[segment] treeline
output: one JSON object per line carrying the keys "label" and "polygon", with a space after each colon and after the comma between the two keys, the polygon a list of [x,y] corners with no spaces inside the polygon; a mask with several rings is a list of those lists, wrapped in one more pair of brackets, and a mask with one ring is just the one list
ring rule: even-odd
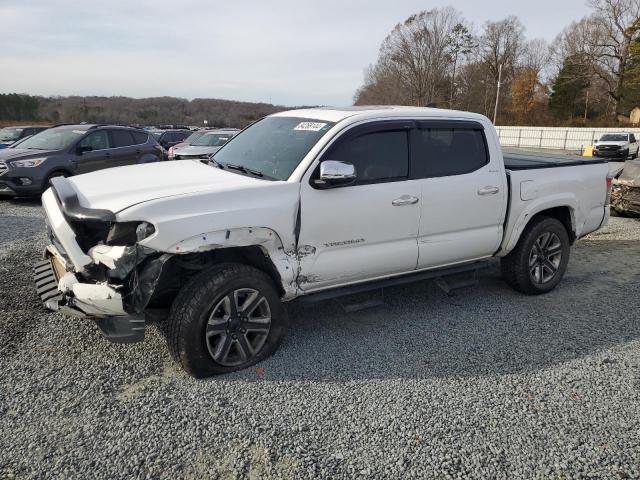
{"label": "treeline", "polygon": [[423,11],[411,16],[394,28],[381,45],[377,62],[366,70],[364,83],[355,94],[355,104],[398,104],[424,106],[429,104],[478,112],[492,118],[496,115],[498,124],[544,125],[611,125],[627,122],[631,110],[640,105],[640,0],[589,0],[590,14],[565,28],[550,45],[542,39],[526,39],[524,26],[516,16],[488,22],[478,29],[452,7]]}
{"label": "treeline", "polygon": [[191,125],[203,125],[203,121],[207,119],[209,126],[224,127],[243,127],[258,119],[275,112],[284,110],[287,108],[264,103],[255,103],[213,99],[198,99],[190,100],[172,97],[164,97],[137,99],[125,97],[72,96],[68,97],[39,97],[21,94],[0,94],[0,120],[23,121],[44,121],[52,123],[106,123],[152,125],[174,124]]}

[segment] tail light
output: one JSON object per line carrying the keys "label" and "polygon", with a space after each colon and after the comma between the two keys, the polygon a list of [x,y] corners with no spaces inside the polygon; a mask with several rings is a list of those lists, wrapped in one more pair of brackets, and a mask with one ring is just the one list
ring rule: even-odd
{"label": "tail light", "polygon": [[174,156],[174,147],[170,147],[168,151],[168,156],[169,158],[173,158]]}
{"label": "tail light", "polygon": [[610,205],[610,201],[612,185],[612,177],[608,175],[607,174],[606,181],[606,192],[605,205],[608,206]]}

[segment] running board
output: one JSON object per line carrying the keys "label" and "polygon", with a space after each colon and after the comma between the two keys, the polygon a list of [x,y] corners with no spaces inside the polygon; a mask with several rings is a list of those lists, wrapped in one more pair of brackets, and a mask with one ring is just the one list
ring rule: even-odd
{"label": "running board", "polygon": [[[294,301],[301,303],[313,303],[332,299],[345,296],[393,286],[446,277],[453,275],[471,272],[477,273],[479,271],[487,268],[490,263],[486,260],[449,267],[420,271],[414,273],[398,276],[342,287],[334,288],[304,295]],[[476,283],[477,281],[472,283],[467,282],[463,286],[468,286]]]}

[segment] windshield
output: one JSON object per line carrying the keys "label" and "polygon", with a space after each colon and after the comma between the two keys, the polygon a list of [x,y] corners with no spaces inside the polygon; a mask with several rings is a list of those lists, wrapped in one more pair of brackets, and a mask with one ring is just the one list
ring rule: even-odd
{"label": "windshield", "polygon": [[22,149],[47,150],[59,150],[67,148],[86,133],[86,129],[62,127],[64,128],[54,128],[46,130],[36,134],[22,142],[19,146]]}
{"label": "windshield", "polygon": [[184,140],[184,142],[190,144],[188,145],[192,145],[194,141],[201,137],[203,134],[204,136],[204,132],[194,132],[188,137]]}
{"label": "windshield", "polygon": [[195,146],[221,146],[225,143],[230,139],[232,135],[228,134],[219,134],[207,133],[198,138],[189,144]]}
{"label": "windshield", "polygon": [[0,129],[0,141],[13,141],[19,138],[20,135],[23,130],[22,128],[5,127],[5,128]]}
{"label": "windshield", "polygon": [[603,141],[627,141],[628,139],[628,135],[626,134],[604,134],[600,139],[601,143]]}
{"label": "windshield", "polygon": [[214,160],[222,165],[233,164],[258,171],[268,177],[280,180],[287,180],[291,174],[310,150],[335,123],[309,119],[289,117],[276,117],[265,118],[255,123],[237,135],[215,154]]}

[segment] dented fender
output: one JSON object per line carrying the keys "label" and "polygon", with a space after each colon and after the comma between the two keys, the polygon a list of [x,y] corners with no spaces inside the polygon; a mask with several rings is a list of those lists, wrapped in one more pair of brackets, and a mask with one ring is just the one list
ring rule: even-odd
{"label": "dented fender", "polygon": [[255,246],[260,247],[276,268],[282,280],[282,287],[285,292],[284,299],[294,298],[298,291],[296,280],[298,274],[299,254],[295,245],[284,245],[279,235],[270,228],[262,227],[244,227],[206,232],[184,239],[168,248],[168,253],[179,254],[184,254],[209,251],[219,249],[238,247]]}

